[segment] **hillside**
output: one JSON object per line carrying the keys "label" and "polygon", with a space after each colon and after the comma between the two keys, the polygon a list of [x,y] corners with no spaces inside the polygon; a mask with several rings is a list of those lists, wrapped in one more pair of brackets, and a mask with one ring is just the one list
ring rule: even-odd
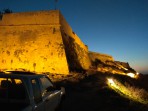
{"label": "hillside", "polygon": [[[147,84],[148,76],[144,75],[139,75],[139,79],[134,79],[127,76],[123,75],[108,73],[104,73],[96,71],[89,71],[84,74],[79,74],[75,73],[71,75],[62,77],[62,80],[59,81],[55,81],[56,85],[63,86],[66,88],[66,97],[64,101],[63,100],[62,109],[64,111],[148,111],[148,89]],[[111,88],[108,84],[108,78],[111,78],[119,82],[129,90],[133,96],[133,98],[123,93],[119,90],[115,90]],[[144,102],[141,101],[145,100],[144,101]]]}

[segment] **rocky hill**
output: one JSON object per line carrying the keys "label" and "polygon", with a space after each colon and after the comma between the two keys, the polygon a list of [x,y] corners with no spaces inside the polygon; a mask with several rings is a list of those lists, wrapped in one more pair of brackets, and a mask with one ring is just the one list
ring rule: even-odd
{"label": "rocky hill", "polygon": [[64,86],[66,90],[66,97],[63,102],[61,106],[61,111],[112,111],[148,111],[148,88],[147,84],[148,76],[140,74],[137,79],[129,77],[129,76],[122,75],[109,73],[104,73],[97,71],[90,70],[84,74],[80,74],[74,73],[70,75],[62,77],[63,79],[60,81],[55,81],[56,85],[59,86]]}
{"label": "rocky hill", "polygon": [[136,75],[137,72],[131,67],[130,66],[128,62],[115,61],[113,57],[109,55],[105,54],[98,53],[94,52],[89,52],[89,54],[91,61],[92,65],[91,63],[91,69],[93,69],[99,71],[103,73],[107,73],[118,74],[127,75],[129,73],[133,73],[133,75]]}
{"label": "rocky hill", "polygon": [[102,61],[98,59],[95,59],[95,61],[92,61],[92,65],[89,70],[78,73],[79,72],[72,72],[68,75],[55,75],[49,74],[49,76],[52,80],[57,86],[64,86],[66,90],[66,97],[61,105],[61,111],[148,111],[148,76],[146,75],[140,74],[135,71],[128,63],[117,61]]}

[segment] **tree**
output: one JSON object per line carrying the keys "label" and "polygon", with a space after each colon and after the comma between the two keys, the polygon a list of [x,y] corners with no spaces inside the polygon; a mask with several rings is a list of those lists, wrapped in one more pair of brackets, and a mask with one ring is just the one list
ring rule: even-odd
{"label": "tree", "polygon": [[0,10],[0,21],[2,18],[2,12]]}
{"label": "tree", "polygon": [[8,7],[7,9],[3,9],[3,13],[5,14],[6,13],[12,13],[12,9],[11,11]]}

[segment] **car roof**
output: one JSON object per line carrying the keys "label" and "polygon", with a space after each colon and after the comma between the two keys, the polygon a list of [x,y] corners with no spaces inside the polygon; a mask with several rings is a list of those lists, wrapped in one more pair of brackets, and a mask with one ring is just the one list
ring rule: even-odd
{"label": "car roof", "polygon": [[34,72],[24,71],[2,71],[4,72],[0,72],[0,76],[1,75],[5,76],[3,75],[14,77],[21,77],[25,76],[26,77],[31,77],[44,76],[46,74],[38,74]]}

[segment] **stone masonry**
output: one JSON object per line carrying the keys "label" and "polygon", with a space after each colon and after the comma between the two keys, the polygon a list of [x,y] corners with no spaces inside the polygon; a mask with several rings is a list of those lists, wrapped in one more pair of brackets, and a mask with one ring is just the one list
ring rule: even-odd
{"label": "stone masonry", "polygon": [[69,74],[70,71],[81,71],[89,69],[89,68],[91,64],[88,53],[88,49],[86,46],[80,39],[73,31],[60,12],[60,11],[56,10],[52,10],[50,11],[46,11],[26,12],[6,14],[3,15],[1,20],[0,21],[0,70],[13,70],[24,69],[30,71],[44,73]]}

